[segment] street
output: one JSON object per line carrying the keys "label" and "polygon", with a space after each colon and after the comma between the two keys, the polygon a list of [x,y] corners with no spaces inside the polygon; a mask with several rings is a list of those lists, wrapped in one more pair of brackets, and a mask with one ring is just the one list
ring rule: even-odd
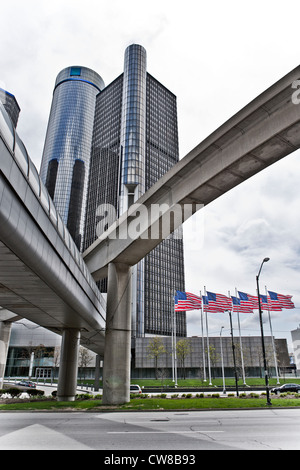
{"label": "street", "polygon": [[122,451],[127,452],[137,450],[160,452],[164,450],[175,451],[185,451],[214,450],[300,450],[300,409],[273,409],[184,411],[130,412],[14,412],[0,412],[0,450],[87,450]]}

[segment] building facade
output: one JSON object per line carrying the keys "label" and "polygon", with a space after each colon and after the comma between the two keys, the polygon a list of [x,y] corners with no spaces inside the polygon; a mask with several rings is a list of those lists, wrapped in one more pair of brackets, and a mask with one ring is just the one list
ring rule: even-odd
{"label": "building facade", "polygon": [[[58,377],[61,343],[61,337],[56,334],[25,319],[21,319],[12,324],[10,342],[5,373],[5,377],[31,377],[37,379],[49,379]],[[157,364],[150,350],[149,344],[155,338],[147,337],[135,338],[132,350],[131,379],[146,378],[156,378],[163,379],[172,377],[172,338],[158,336],[159,340],[163,346],[163,352],[157,357]],[[187,342],[188,346],[184,357],[177,353],[177,378],[204,378],[204,363],[206,370],[206,380],[209,376],[208,369],[207,340],[200,337],[177,337],[177,344],[181,341]],[[228,336],[222,336],[222,353],[221,350],[220,337],[209,337],[210,354],[211,378],[222,377],[222,354],[225,377],[234,377],[232,346],[232,338]],[[263,377],[263,360],[260,336],[242,336],[243,359],[246,377]],[[280,377],[291,373],[290,363],[286,339],[274,339],[277,360]],[[79,354],[78,365],[78,371],[79,379],[84,378],[94,379],[95,373],[96,355],[88,350],[83,356]],[[265,341],[267,364],[270,377],[276,377],[272,337],[266,336]],[[239,377],[242,377],[240,339],[235,337],[234,341],[236,349],[236,363]]]}
{"label": "building facade", "polygon": [[15,128],[17,127],[18,117],[19,119],[20,108],[16,99],[15,96],[7,91],[0,88],[0,100],[4,106],[5,109],[11,119],[12,122]]}
{"label": "building facade", "polygon": [[[125,49],[124,72],[97,95],[96,102],[85,228],[84,249],[91,245],[100,234],[119,216],[126,210],[179,160],[176,96],[167,89],[147,72],[146,51],[142,46],[134,44]],[[133,336],[140,337],[148,334],[171,335],[172,327],[172,317],[174,310],[174,290],[184,291],[184,266],[182,232],[180,228],[176,233],[164,241],[132,269],[132,324]],[[186,319],[185,312],[178,312],[176,326],[178,334],[186,337]],[[111,213],[101,221],[99,208],[105,205]],[[105,292],[106,286],[105,280],[99,287]]]}
{"label": "building facade", "polygon": [[[209,337],[209,349],[207,345],[207,339],[200,337],[177,338],[177,372],[178,378],[206,378],[208,382],[210,361],[211,378],[222,376],[222,357],[225,377],[234,377],[234,366],[232,344],[232,337],[222,336],[222,345],[219,337]],[[160,339],[162,348],[157,360],[151,352],[150,344],[154,338],[136,338],[135,347],[132,363],[132,377],[139,378],[172,377],[172,338],[165,337]],[[236,364],[238,376],[243,377],[243,367],[245,377],[264,377],[264,371],[261,336],[241,336],[242,346],[241,349],[239,337],[234,339]],[[279,375],[284,375],[291,372],[291,368],[286,339],[274,339],[275,351]],[[276,369],[272,337],[266,335],[265,344],[267,366],[270,377],[276,377]],[[182,342],[186,345],[179,348],[178,342]],[[208,351],[210,351],[208,359]]]}
{"label": "building facade", "polygon": [[55,84],[40,171],[41,178],[54,202],[54,203],[78,248],[81,249],[83,240],[84,222],[89,172],[89,167],[94,117],[96,96],[104,87],[104,83],[101,77],[94,71],[85,67],[77,66],[64,68],[58,75]]}
{"label": "building facade", "polygon": [[291,331],[292,341],[293,345],[294,357],[296,368],[298,373],[300,373],[300,326],[296,329]]}

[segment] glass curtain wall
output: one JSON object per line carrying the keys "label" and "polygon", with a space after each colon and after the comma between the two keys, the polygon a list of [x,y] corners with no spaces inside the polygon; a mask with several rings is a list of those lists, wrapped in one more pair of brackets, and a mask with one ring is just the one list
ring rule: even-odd
{"label": "glass curtain wall", "polygon": [[52,196],[54,203],[64,222],[67,226],[78,248],[82,249],[83,234],[91,148],[96,96],[104,87],[103,79],[95,72],[85,67],[73,66],[64,69],[58,74],[55,85],[40,172],[41,178]]}

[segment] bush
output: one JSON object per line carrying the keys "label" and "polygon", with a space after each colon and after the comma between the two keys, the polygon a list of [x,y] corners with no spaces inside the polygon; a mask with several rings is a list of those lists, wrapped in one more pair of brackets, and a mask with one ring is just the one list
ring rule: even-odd
{"label": "bush", "polygon": [[187,393],[189,394],[186,394],[185,398],[192,398],[192,394],[191,393]]}
{"label": "bush", "polygon": [[45,392],[41,390],[35,389],[31,388],[33,389],[30,389],[26,390],[26,393],[31,397],[38,397],[36,396],[40,397],[43,396]]}
{"label": "bush", "polygon": [[18,388],[12,388],[14,387],[6,389],[5,388],[5,393],[9,394],[12,398],[16,398],[20,397],[20,396],[23,392],[23,390],[21,390]]}
{"label": "bush", "polygon": [[93,398],[93,395],[91,394],[86,393],[82,393],[80,394],[76,394],[75,399],[78,400],[87,400]]}

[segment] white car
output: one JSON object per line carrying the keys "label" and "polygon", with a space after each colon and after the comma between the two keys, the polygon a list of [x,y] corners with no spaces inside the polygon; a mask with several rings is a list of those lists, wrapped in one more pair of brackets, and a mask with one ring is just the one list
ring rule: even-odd
{"label": "white car", "polygon": [[130,385],[130,393],[136,393],[141,394],[142,392],[142,391],[139,385],[137,385],[133,384],[135,385]]}

